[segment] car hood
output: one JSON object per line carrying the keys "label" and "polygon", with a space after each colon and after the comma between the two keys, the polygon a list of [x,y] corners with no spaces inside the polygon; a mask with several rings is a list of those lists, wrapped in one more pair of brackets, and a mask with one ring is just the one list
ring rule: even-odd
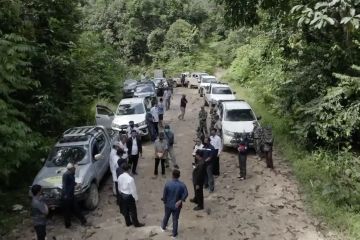
{"label": "car hood", "polygon": [[244,131],[248,133],[253,131],[253,121],[223,121],[222,124],[222,129],[227,131],[240,133],[244,132]]}
{"label": "car hood", "polygon": [[129,121],[134,121],[134,124],[137,124],[141,122],[145,121],[145,113],[141,114],[125,115],[115,116],[115,117],[112,123],[120,126],[124,125],[128,125],[129,123]]}
{"label": "car hood", "polygon": [[138,97],[142,97],[155,96],[156,95],[155,92],[146,92],[136,93],[135,91],[134,96]]}
{"label": "car hood", "polygon": [[237,98],[232,94],[215,94],[210,96],[211,99],[216,101],[225,100],[234,100]]}
{"label": "car hood", "polygon": [[[38,173],[34,180],[33,185],[35,184],[39,184],[40,185],[44,188],[62,188],[62,178],[63,174],[67,171],[66,167],[48,167],[44,166]],[[84,177],[86,173],[90,167],[90,163],[82,165],[78,165],[76,168],[75,177],[75,181],[78,183],[82,183]]]}
{"label": "car hood", "polygon": [[203,87],[207,87],[211,85],[211,83],[200,83],[200,86]]}

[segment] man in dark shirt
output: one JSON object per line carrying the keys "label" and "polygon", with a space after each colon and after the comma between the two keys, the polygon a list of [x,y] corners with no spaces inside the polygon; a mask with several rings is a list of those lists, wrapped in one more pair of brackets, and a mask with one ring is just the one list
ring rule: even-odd
{"label": "man in dark shirt", "polygon": [[172,236],[175,238],[178,234],[178,221],[180,213],[182,206],[182,202],[186,202],[185,201],[188,195],[188,192],[186,186],[183,182],[179,181],[180,173],[179,169],[174,169],[172,173],[173,179],[167,182],[164,188],[163,195],[162,199],[165,205],[165,215],[163,219],[161,227],[162,231],[165,231],[167,226],[170,215],[172,215],[173,223],[173,227]]}
{"label": "man in dark shirt", "polygon": [[209,192],[212,193],[214,190],[214,184],[213,167],[214,157],[216,156],[215,153],[215,148],[210,144],[210,140],[207,136],[206,138],[205,136],[202,150],[203,152],[203,157],[205,164],[206,171],[205,180],[205,188],[209,188]]}
{"label": "man in dark shirt", "polygon": [[46,236],[46,215],[47,215],[49,211],[47,206],[43,200],[41,198],[42,187],[39,185],[35,185],[31,187],[31,191],[33,196],[31,206],[31,215],[33,222],[35,231],[37,236],[37,240],[45,240]]}
{"label": "man in dark shirt", "polygon": [[67,166],[67,171],[63,174],[62,181],[62,205],[64,213],[65,226],[66,228],[70,228],[71,224],[71,216],[74,215],[79,219],[82,225],[86,225],[87,222],[80,209],[78,203],[75,198],[75,189],[76,185],[75,178],[75,167],[73,164],[69,163]]}
{"label": "man in dark shirt", "polygon": [[204,209],[204,204],[203,187],[206,173],[204,160],[203,157],[203,153],[201,150],[197,150],[195,156],[195,168],[193,169],[193,173],[192,175],[193,179],[194,191],[195,195],[193,199],[189,201],[197,204],[197,206],[193,209],[196,211]]}
{"label": "man in dark shirt", "polygon": [[186,96],[187,95],[183,94],[181,99],[180,106],[181,113],[180,114],[178,117],[179,120],[184,120],[184,118],[186,106],[188,102],[186,98]]}
{"label": "man in dark shirt", "polygon": [[136,130],[133,129],[131,133],[131,137],[129,138],[127,142],[128,154],[129,161],[128,162],[132,167],[132,173],[133,175],[137,175],[137,171],[136,173],[138,162],[139,156],[143,155],[142,154],[142,144],[141,139]]}

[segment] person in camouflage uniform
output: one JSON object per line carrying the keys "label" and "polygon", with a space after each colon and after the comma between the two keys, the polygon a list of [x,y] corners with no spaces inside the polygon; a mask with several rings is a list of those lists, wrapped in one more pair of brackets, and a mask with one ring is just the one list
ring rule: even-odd
{"label": "person in camouflage uniform", "polygon": [[265,156],[267,168],[271,168],[272,169],[274,168],[273,163],[272,155],[273,145],[274,140],[272,132],[272,127],[270,126],[266,126],[268,127],[264,127],[262,133],[262,140],[263,151]]}
{"label": "person in camouflage uniform", "polygon": [[210,126],[209,128],[210,130],[214,128],[216,121],[217,112],[216,105],[214,104],[212,104],[210,110]]}
{"label": "person in camouflage uniform", "polygon": [[253,126],[254,126],[253,130],[254,136],[254,148],[258,159],[260,160],[262,156],[261,150],[262,140],[262,129],[259,125],[257,121],[253,121]]}
{"label": "person in camouflage uniform", "polygon": [[204,132],[202,133],[206,134],[208,133],[207,128],[207,115],[208,115],[204,108],[204,106],[201,106],[201,109],[199,113],[199,128],[200,132]]}

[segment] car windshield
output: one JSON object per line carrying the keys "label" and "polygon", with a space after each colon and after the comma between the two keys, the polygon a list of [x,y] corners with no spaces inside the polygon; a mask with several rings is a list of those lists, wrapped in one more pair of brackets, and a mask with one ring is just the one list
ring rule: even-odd
{"label": "car windshield", "polygon": [[216,83],[216,81],[217,83],[216,78],[203,78],[202,81],[204,83]]}
{"label": "car windshield", "polygon": [[231,88],[225,87],[215,87],[214,89],[213,87],[212,93],[215,94],[232,94],[231,90],[229,89]]}
{"label": "car windshield", "polygon": [[233,110],[229,110],[226,112],[225,121],[251,121],[255,120],[254,116],[251,109],[231,109]]}
{"label": "car windshield", "polygon": [[80,145],[78,146],[71,146],[55,147],[52,151],[47,161],[46,162],[46,166],[49,167],[66,167],[67,163],[80,164],[85,164],[89,161],[85,157],[88,150],[87,146]]}
{"label": "car windshield", "polygon": [[135,92],[139,93],[154,92],[153,86],[149,85],[140,85],[142,86],[137,86]]}
{"label": "car windshield", "polygon": [[141,114],[145,113],[145,112],[143,104],[139,103],[134,103],[130,104],[123,104],[118,107],[116,115],[126,115]]}
{"label": "car windshield", "polygon": [[137,83],[137,81],[133,80],[135,81],[128,81],[124,82],[124,87],[131,87],[136,85]]}

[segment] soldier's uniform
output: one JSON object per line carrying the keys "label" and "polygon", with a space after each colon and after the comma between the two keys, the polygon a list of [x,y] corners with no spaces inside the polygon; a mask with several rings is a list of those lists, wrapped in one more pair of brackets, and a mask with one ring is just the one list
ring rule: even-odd
{"label": "soldier's uniform", "polygon": [[207,128],[207,121],[206,123],[207,117],[207,112],[202,108],[199,113],[199,124],[200,132],[204,132],[206,134],[208,133]]}
{"label": "soldier's uniform", "polygon": [[272,155],[272,151],[274,139],[272,133],[272,129],[269,125],[268,127],[265,127],[262,132],[262,138],[263,151],[265,156],[267,168],[271,168],[272,169],[274,168],[273,163]]}
{"label": "soldier's uniform", "polygon": [[215,118],[217,115],[217,109],[213,106],[210,110],[210,128],[209,126],[210,132],[212,128],[213,129],[217,120]]}
{"label": "soldier's uniform", "polygon": [[256,153],[259,159],[260,157],[261,159],[261,152],[262,132],[262,128],[256,123],[254,123],[254,131],[253,129],[254,135],[254,146]]}

